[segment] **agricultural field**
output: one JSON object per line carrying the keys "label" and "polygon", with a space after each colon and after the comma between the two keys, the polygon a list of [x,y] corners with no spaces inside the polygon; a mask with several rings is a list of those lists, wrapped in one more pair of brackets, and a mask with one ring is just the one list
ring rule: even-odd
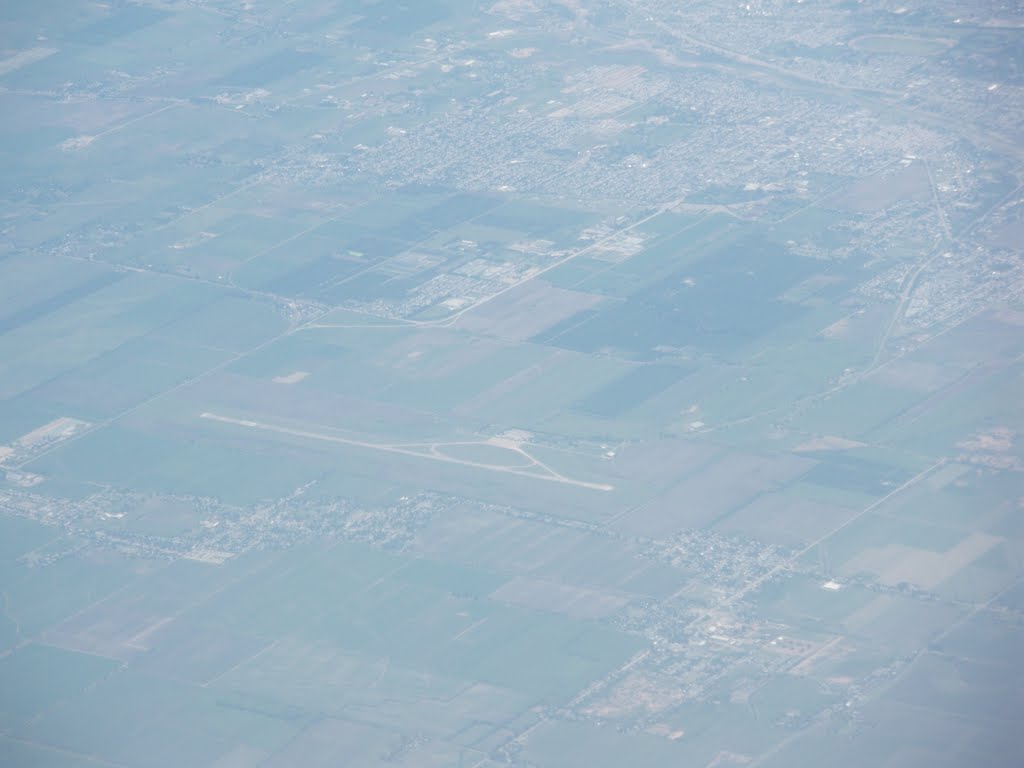
{"label": "agricultural field", "polygon": [[474,3],[458,0],[256,2],[7,2],[0,10],[0,660],[0,764],[5,766],[543,768],[570,766],[1016,766],[1024,645],[1024,232],[1020,9],[977,4],[723,3],[613,0]]}

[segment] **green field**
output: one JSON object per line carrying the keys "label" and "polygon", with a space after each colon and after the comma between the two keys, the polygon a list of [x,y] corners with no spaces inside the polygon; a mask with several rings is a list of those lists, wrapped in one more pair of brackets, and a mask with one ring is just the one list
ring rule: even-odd
{"label": "green field", "polygon": [[876,3],[681,4],[428,0],[268,2],[0,2],[0,766],[148,768],[519,768],[956,767],[1017,765],[1024,614],[1024,305],[1021,301],[1021,18],[1013,3],[938,10],[910,0],[879,13]]}

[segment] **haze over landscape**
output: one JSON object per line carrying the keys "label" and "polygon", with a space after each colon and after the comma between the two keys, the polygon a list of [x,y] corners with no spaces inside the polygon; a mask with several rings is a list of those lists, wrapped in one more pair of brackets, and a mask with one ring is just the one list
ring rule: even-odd
{"label": "haze over landscape", "polygon": [[7,0],[0,10],[0,766],[41,767],[694,768],[1012,768],[1024,759],[1024,11],[1015,0],[484,0],[111,0]]}

